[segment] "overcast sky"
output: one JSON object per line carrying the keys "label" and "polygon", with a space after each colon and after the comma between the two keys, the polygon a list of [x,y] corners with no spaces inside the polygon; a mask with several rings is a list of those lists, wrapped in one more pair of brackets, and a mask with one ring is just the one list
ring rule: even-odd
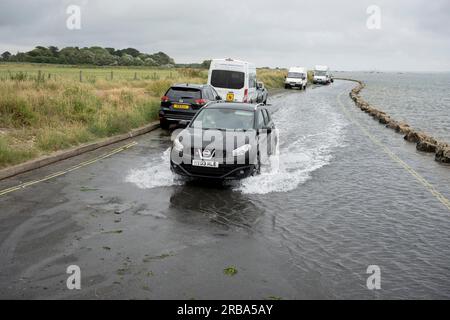
{"label": "overcast sky", "polygon": [[[450,1],[446,0],[322,0],[318,1],[268,0],[129,0],[119,1],[95,0],[19,0],[0,0],[0,52],[8,50],[13,53],[32,49],[35,45],[78,46],[100,46],[120,48],[133,47],[148,53],[164,51],[180,63],[199,62],[211,58],[231,57],[254,62],[259,66],[284,67],[295,65],[311,67],[317,64],[325,64],[336,70],[439,71],[450,71]],[[66,26],[66,21],[69,16],[66,12],[68,5],[79,5],[81,9],[81,30],[69,30]],[[378,5],[381,10],[381,29],[368,29],[366,23],[370,15],[365,12],[370,5]]]}

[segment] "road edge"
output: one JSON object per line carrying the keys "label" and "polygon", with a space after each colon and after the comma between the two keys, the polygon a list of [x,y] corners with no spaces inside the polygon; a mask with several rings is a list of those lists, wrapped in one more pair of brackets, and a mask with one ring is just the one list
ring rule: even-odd
{"label": "road edge", "polygon": [[130,139],[150,132],[160,127],[158,120],[149,124],[139,128],[131,130],[130,132],[123,134],[117,135],[94,142],[80,145],[66,150],[58,151],[54,153],[16,165],[9,167],[0,170],[0,181],[17,175],[23,173],[37,169],[57,162],[89,152],[109,145]]}

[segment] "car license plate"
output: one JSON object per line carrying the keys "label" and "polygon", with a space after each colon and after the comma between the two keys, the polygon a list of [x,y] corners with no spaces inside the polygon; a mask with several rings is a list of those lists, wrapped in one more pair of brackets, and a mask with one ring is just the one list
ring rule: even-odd
{"label": "car license plate", "polygon": [[176,109],[182,109],[186,110],[190,108],[189,105],[183,104],[175,104],[172,106]]}
{"label": "car license plate", "polygon": [[231,102],[235,101],[234,100],[234,93],[228,93],[226,97],[226,101]]}
{"label": "car license plate", "polygon": [[201,160],[192,160],[192,164],[193,166],[202,167],[217,168],[219,167],[219,163],[215,161]]}

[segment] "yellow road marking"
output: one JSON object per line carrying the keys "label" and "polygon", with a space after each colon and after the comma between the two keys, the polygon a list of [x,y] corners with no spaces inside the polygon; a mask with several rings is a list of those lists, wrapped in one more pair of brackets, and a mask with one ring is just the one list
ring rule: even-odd
{"label": "yellow road marking", "polygon": [[358,126],[364,133],[373,143],[381,148],[390,158],[399,164],[417,180],[421,184],[435,197],[450,211],[450,201],[442,194],[430,183],[416,171],[410,166],[401,159],[386,146],[375,137],[361,124],[353,118],[341,100],[342,95],[346,92],[342,92],[344,93],[339,94],[337,98],[338,103],[340,104],[344,112],[350,120],[352,122]]}
{"label": "yellow road marking", "polygon": [[73,171],[94,163],[118,153],[137,145],[137,142],[131,142],[131,143],[113,150],[105,154],[90,160],[88,160],[62,171],[57,172],[38,180],[29,181],[16,186],[5,189],[0,191],[0,196],[2,196],[15,191],[23,189],[41,182],[47,181],[54,178],[61,176]]}

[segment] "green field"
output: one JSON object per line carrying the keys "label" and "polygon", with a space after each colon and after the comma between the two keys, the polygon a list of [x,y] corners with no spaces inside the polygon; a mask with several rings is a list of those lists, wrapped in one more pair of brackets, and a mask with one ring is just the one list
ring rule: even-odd
{"label": "green field", "polygon": [[[134,67],[85,67],[36,64],[0,63],[0,168],[20,163],[30,159],[56,151],[117,134],[127,132],[157,119],[160,98],[172,83],[205,83],[207,79],[207,69],[197,69],[173,68],[167,69]],[[259,69],[258,79],[264,82],[269,89],[282,88],[285,71],[279,70]]]}
{"label": "green field", "polygon": [[[80,70],[81,72],[81,81],[86,82],[95,82],[98,80],[125,80],[123,81],[146,80],[177,79],[180,75],[179,69],[146,68],[142,67],[86,67],[48,64],[38,64],[0,63],[0,80],[8,80],[23,75],[29,78],[36,78],[40,75],[46,79],[63,79],[76,81],[80,81]],[[202,76],[207,76],[206,70],[202,70]]]}

